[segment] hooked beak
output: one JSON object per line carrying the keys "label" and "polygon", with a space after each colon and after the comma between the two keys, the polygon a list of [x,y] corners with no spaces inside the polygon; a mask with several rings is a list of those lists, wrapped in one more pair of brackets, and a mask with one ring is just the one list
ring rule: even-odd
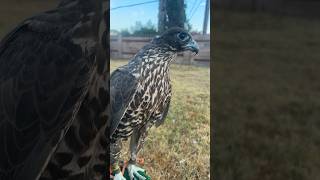
{"label": "hooked beak", "polygon": [[184,47],[185,50],[191,50],[189,51],[196,53],[194,54],[198,54],[199,50],[199,47],[197,43],[193,40],[191,41],[185,46]]}

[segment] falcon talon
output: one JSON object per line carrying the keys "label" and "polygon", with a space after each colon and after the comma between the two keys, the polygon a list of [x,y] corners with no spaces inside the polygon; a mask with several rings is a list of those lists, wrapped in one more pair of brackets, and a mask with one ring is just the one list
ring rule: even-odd
{"label": "falcon talon", "polygon": [[[110,83],[111,120],[110,139],[111,144],[110,149],[110,159],[112,164],[119,162],[120,154],[122,147],[122,141],[130,137],[130,146],[131,158],[129,162],[136,162],[138,153],[143,145],[149,129],[154,125],[157,127],[163,123],[167,115],[171,99],[171,87],[169,74],[170,64],[179,52],[188,51],[196,54],[200,51],[197,43],[193,40],[191,35],[186,30],[179,28],[171,28],[163,33],[161,36],[157,36],[149,43],[142,48],[127,64],[117,69],[111,74]],[[145,175],[145,170],[136,166],[133,163],[128,165],[129,176],[133,178],[134,175],[146,180],[151,178]]]}

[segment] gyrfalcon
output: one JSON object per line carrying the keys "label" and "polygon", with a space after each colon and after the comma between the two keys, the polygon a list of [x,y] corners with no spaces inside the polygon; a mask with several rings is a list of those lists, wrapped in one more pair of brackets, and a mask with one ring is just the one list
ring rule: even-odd
{"label": "gyrfalcon", "polygon": [[[104,133],[106,117],[106,111],[100,107],[107,108],[108,97],[106,97],[108,88],[106,84],[105,67],[107,63],[105,44],[104,39],[107,35],[103,15],[103,0],[62,0],[57,8],[34,16],[25,20],[3,38],[0,44],[0,180],[13,180],[64,179],[95,179],[102,177],[101,165],[104,158],[93,153],[101,149],[100,144],[108,145],[105,137],[104,143],[99,142],[98,132]],[[99,144],[98,148],[94,148],[95,144]],[[82,114],[78,114],[80,107]],[[97,161],[97,157],[102,159]],[[86,103],[83,105],[84,98]]]}
{"label": "gyrfalcon", "polygon": [[118,68],[111,74],[110,81],[111,115],[110,146],[110,157],[111,169],[115,179],[124,179],[119,169],[119,159],[121,148],[121,142],[131,136],[130,145],[131,156],[128,167],[130,178],[133,180],[134,176],[144,178],[139,175],[138,171],[144,171],[135,165],[137,153],[141,148],[147,135],[148,129],[154,125],[158,126],[162,124],[167,115],[171,98],[171,87],[169,75],[170,64],[179,52],[187,51],[188,50],[198,54],[199,47],[190,34],[186,30],[179,28],[171,28],[165,32],[160,36],[155,37],[150,43],[146,45],[130,60],[128,64]]}

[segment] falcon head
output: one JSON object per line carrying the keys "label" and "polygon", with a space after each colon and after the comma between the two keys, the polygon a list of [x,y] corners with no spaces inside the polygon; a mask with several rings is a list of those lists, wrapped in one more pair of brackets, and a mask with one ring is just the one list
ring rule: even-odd
{"label": "falcon head", "polygon": [[160,36],[155,37],[152,41],[153,44],[161,45],[164,46],[169,47],[170,50],[176,52],[180,52],[189,50],[190,51],[196,54],[198,54],[199,50],[198,44],[194,41],[191,35],[185,30],[181,28],[176,27],[167,30]]}

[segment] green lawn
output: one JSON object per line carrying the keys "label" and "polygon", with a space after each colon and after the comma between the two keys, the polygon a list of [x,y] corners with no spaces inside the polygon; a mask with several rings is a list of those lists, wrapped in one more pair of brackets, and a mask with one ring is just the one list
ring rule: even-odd
{"label": "green lawn", "polygon": [[[158,128],[153,128],[150,132],[143,149],[140,154],[145,160],[145,168],[152,179],[178,179],[209,179],[210,137],[210,114],[209,110],[210,106],[210,97],[209,68],[173,64],[171,67],[171,77],[173,88],[173,95],[168,116],[164,124]],[[111,71],[117,67],[126,63],[128,61],[118,60],[111,60]],[[129,154],[124,154],[124,157],[128,158]]]}
{"label": "green lawn", "polygon": [[319,179],[320,175],[320,98],[320,78],[319,74],[320,60],[320,24],[316,21],[299,18],[287,17],[280,17],[264,14],[238,13],[216,11],[214,18],[215,25],[214,60],[214,118],[214,123],[212,127],[214,131],[213,148],[213,175],[216,180],[286,180]]}

